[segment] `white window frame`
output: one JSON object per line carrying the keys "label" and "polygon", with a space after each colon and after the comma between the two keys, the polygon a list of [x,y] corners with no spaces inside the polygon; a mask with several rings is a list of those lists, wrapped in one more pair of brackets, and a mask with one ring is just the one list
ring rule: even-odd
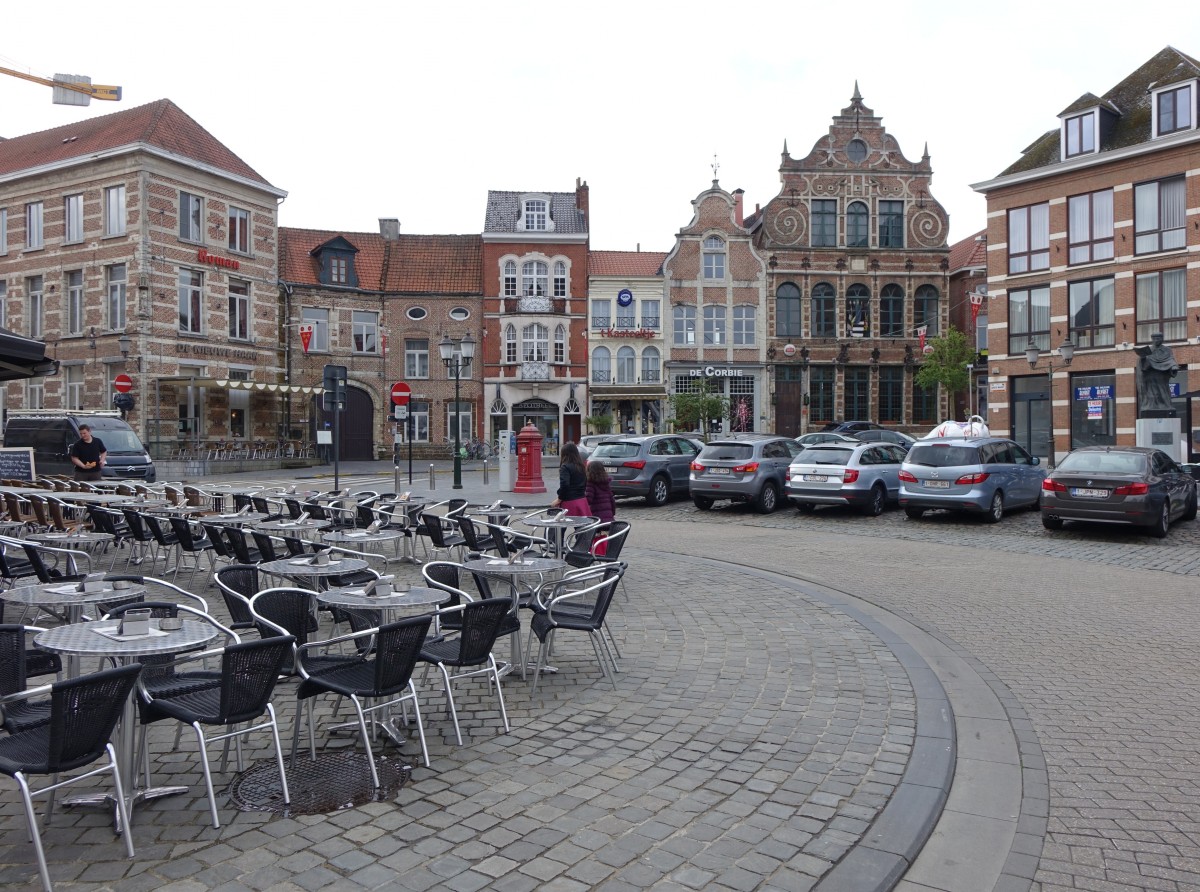
{"label": "white window frame", "polygon": [[352,334],[353,354],[379,355],[379,313],[371,311],[352,311]]}
{"label": "white window frame", "polygon": [[517,269],[515,261],[511,260],[505,261],[502,272],[502,296],[509,297],[516,297],[518,294],[518,286]]}
{"label": "white window frame", "polygon": [[7,255],[8,251],[8,211],[4,208],[0,208],[0,256]]}
{"label": "white window frame", "polygon": [[[469,443],[473,436],[474,426],[473,417],[474,405],[466,400],[461,400],[456,404],[459,408],[459,431],[460,445]],[[447,399],[445,405],[446,416],[445,421],[445,429],[450,442],[454,443],[454,433],[455,403],[454,399]]]}
{"label": "white window frame", "polygon": [[82,335],[84,331],[84,275],[82,270],[70,270],[65,275],[65,280],[67,328],[67,335]]}
{"label": "white window frame", "polygon": [[30,409],[45,409],[45,377],[35,377],[27,380],[25,388],[25,408]]}
{"label": "white window frame", "polygon": [[423,400],[419,401],[413,400],[409,405],[410,425],[406,426],[412,430],[412,442],[430,442],[429,402]]}
{"label": "white window frame", "polygon": [[728,339],[727,313],[725,307],[720,305],[705,305],[703,315],[703,343],[704,347],[715,346],[728,346]]}
{"label": "white window frame", "polygon": [[553,349],[553,363],[562,364],[566,362],[566,329],[561,323],[555,327]]}
{"label": "white window frame", "polygon": [[104,236],[118,236],[126,234],[126,188],[124,184],[106,187],[104,191]]}
{"label": "white window frame", "polygon": [[329,258],[329,271],[330,283],[336,285],[349,285],[350,279],[350,261],[348,257],[341,255],[334,255]]}
{"label": "white window frame", "polygon": [[619,300],[616,304],[616,316],[613,322],[613,327],[620,329],[626,329],[631,330],[636,329],[636,304],[631,301],[627,306],[622,306]]}
{"label": "white window frame", "polygon": [[591,327],[602,329],[612,327],[613,323],[613,318],[611,314],[611,300],[606,299],[593,299],[591,302]]}
{"label": "white window frame", "polygon": [[252,292],[251,283],[245,280],[230,278],[228,285],[228,333],[231,340],[250,341],[254,338],[251,327],[251,298]]}
{"label": "white window frame", "polygon": [[309,345],[309,352],[327,353],[330,349],[329,324],[329,312],[328,308],[308,307],[302,307],[301,314],[302,324],[312,324],[312,334]]}
{"label": "white window frame", "polygon": [[26,204],[26,250],[36,250],[44,247],[44,205],[42,201],[34,201]]}
{"label": "white window frame", "polygon": [[736,347],[753,347],[756,342],[756,307],[751,305],[741,305],[733,307],[732,320],[732,345]]}
{"label": "white window frame", "polygon": [[716,235],[706,237],[703,242],[703,279],[713,281],[725,280],[726,275],[726,241]]}
{"label": "white window frame", "polygon": [[657,299],[648,299],[640,301],[640,324],[642,328],[656,329],[660,329],[662,324],[661,311],[661,301]]}
{"label": "white window frame", "polygon": [[531,260],[522,263],[521,296],[548,296],[548,280],[549,272],[548,265],[545,261]]}
{"label": "white window frame", "polygon": [[116,331],[124,331],[127,324],[127,267],[125,263],[111,265],[105,268],[106,290],[106,316],[109,329]]}
{"label": "white window frame", "polygon": [[28,321],[28,333],[30,338],[41,339],[44,326],[44,278],[40,275],[26,278],[26,290]]}
{"label": "white window frame", "polygon": [[560,260],[555,262],[554,267],[553,286],[553,296],[557,298],[564,298],[568,296],[568,280],[566,263]]}
{"label": "white window frame", "polygon": [[541,198],[530,198],[524,200],[523,207],[524,229],[528,231],[547,231],[549,219],[549,202]]}
{"label": "white window frame", "polygon": [[635,384],[637,380],[637,360],[636,351],[630,345],[621,345],[616,352],[616,380],[618,385],[624,385]]}
{"label": "white window frame", "polygon": [[228,250],[248,256],[252,253],[252,216],[249,210],[230,205],[228,211]]}
{"label": "white window frame", "polygon": [[81,410],[85,408],[85,382],[84,377],[85,365],[79,364],[64,367],[64,395],[65,403],[64,408],[75,410]]}
{"label": "white window frame", "polygon": [[189,268],[180,268],[177,280],[178,307],[179,313],[178,330],[182,333],[203,334],[205,330],[204,309],[204,272]]}
{"label": "white window frame", "polygon": [[505,328],[504,332],[505,344],[505,357],[504,362],[507,364],[514,364],[518,362],[519,354],[515,324],[509,323]]}
{"label": "white window frame", "polygon": [[592,383],[603,384],[609,384],[613,381],[612,352],[607,346],[598,346],[593,351],[591,357],[591,374],[590,379]]}
{"label": "white window frame", "polygon": [[84,197],[82,193],[76,193],[64,197],[64,244],[69,244],[82,242],[84,238],[83,201]]}
{"label": "white window frame", "polygon": [[182,190],[179,193],[179,238],[184,241],[202,243],[204,236],[204,197]]}
{"label": "white window frame", "polygon": [[405,379],[428,379],[430,370],[429,338],[405,338]]}
{"label": "white window frame", "polygon": [[661,368],[661,352],[655,346],[648,346],[643,349],[640,359],[642,383],[658,383],[662,381]]}
{"label": "white window frame", "polygon": [[521,354],[525,362],[547,362],[549,353],[549,332],[548,327],[540,323],[535,322],[527,325],[522,329],[522,335]]}
{"label": "white window frame", "polygon": [[[7,294],[8,284],[5,279],[0,278],[0,327],[7,327]],[[4,388],[0,386],[0,393],[4,393]],[[0,417],[4,417],[1,413]]]}
{"label": "white window frame", "polygon": [[672,327],[673,331],[673,341],[674,346],[691,347],[696,347],[696,306],[688,304],[673,307]]}

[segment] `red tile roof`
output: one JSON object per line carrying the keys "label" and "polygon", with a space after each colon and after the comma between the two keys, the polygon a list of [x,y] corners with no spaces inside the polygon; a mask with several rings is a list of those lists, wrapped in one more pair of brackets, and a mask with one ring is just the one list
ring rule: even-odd
{"label": "red tile roof", "polygon": [[241,177],[270,186],[265,179],[171,101],[164,99],[152,103],[30,134],[0,140],[0,175],[15,173],[26,169],[78,159],[82,162],[95,154],[138,143],[143,143]]}
{"label": "red tile roof", "polygon": [[589,276],[655,276],[661,274],[661,267],[668,255],[664,252],[614,251],[593,250],[589,256]]}
{"label": "red tile roof", "polygon": [[967,268],[977,267],[986,269],[987,263],[987,252],[986,229],[980,231],[958,242],[951,246],[949,260],[949,270],[951,274]]}
{"label": "red tile roof", "polygon": [[339,235],[358,249],[354,263],[360,288],[395,293],[482,294],[482,238],[478,235],[400,235],[397,241],[387,241],[377,232],[330,231],[279,227],[280,276],[285,282],[319,286],[319,260],[310,252]]}

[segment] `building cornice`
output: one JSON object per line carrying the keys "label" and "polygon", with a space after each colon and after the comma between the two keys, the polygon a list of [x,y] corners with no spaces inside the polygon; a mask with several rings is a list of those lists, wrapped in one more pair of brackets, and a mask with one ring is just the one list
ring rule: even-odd
{"label": "building cornice", "polygon": [[588,240],[588,233],[582,233],[569,234],[554,232],[534,232],[494,233],[483,232],[481,238],[484,243],[509,243],[552,244],[557,243],[586,244]]}

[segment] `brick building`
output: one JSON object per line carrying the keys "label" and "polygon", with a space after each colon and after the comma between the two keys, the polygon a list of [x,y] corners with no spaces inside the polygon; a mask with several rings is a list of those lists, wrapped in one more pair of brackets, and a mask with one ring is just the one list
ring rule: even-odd
{"label": "brick building", "polygon": [[943,333],[948,322],[948,216],[930,192],[932,169],[927,149],[918,161],[909,161],[873,111],[864,104],[856,84],[852,99],[806,156],[794,160],[784,144],[780,169],[781,192],[745,220],[757,257],[764,259],[765,388],[771,411],[760,411],[780,434],[798,435],[835,420],[866,419],[909,429],[922,429],[944,418],[949,408],[944,395],[914,387],[913,374],[919,362],[922,340]]}
{"label": "brick building", "polygon": [[589,258],[589,318],[588,341],[590,364],[590,416],[611,416],[610,429],[594,431],[598,433],[620,432],[653,433],[664,431],[667,414],[667,388],[663,372],[666,349],[663,319],[663,264],[667,255],[660,252],[622,251],[591,251]]}
{"label": "brick building", "polygon": [[[411,431],[413,445],[423,457],[446,456],[445,443],[452,439],[455,415],[454,382],[440,359],[439,344],[444,336],[456,341],[468,334],[479,344],[484,334],[480,269],[481,241],[478,235],[401,235],[399,220],[381,218],[379,232],[340,232],[282,227],[279,232],[281,280],[286,326],[284,361],[288,380],[321,383],[326,363],[347,367],[347,405],[340,431],[340,458],[357,461],[390,454],[397,434],[402,442]],[[481,371],[477,361],[461,374],[458,413],[463,444],[479,435],[482,403]],[[304,405],[293,425],[312,431],[329,428],[333,423],[315,396]],[[390,392],[397,380],[410,384],[409,426],[395,424]]]}
{"label": "brick building", "polygon": [[528,422],[542,430],[545,451],[554,452],[563,440],[578,441],[582,431],[583,408],[588,406],[587,303],[589,240],[588,185],[577,180],[575,192],[537,192],[489,191],[482,239],[483,337],[477,353],[481,358],[488,417],[484,423],[490,440],[502,430],[518,430]]}
{"label": "brick building", "polygon": [[951,245],[949,257],[949,324],[964,332],[973,343],[977,352],[970,373],[970,386],[968,392],[954,395],[956,401],[951,414],[955,419],[964,419],[973,414],[987,416],[988,395],[987,294],[987,246],[986,229]]}
{"label": "brick building", "polygon": [[[994,431],[1007,432],[1036,455],[1047,456],[1052,438],[1056,454],[1087,444],[1134,444],[1138,412],[1134,349],[1161,331],[1182,370],[1174,382],[1175,406],[1185,432],[1195,428],[1191,392],[1200,386],[1195,369],[1200,361],[1200,267],[1194,259],[1200,248],[1200,134],[1197,124],[1200,62],[1168,46],[1102,96],[1086,92],[1060,112],[1058,125],[1025,149],[1020,158],[995,178],[973,187],[987,196],[990,400],[988,420]],[[1056,353],[1068,337],[1075,348],[1069,367]],[[1025,353],[1031,341],[1041,354],[1034,368]]]}
{"label": "brick building", "polygon": [[0,142],[0,324],[45,342],[61,364],[60,375],[0,386],[0,408],[111,409],[115,375],[126,372],[134,382],[129,420],[159,455],[169,454],[180,442],[228,438],[246,441],[283,435],[281,399],[276,391],[239,389],[238,383],[282,384],[285,373],[278,348],[280,324],[276,269],[277,204],[286,196],[168,99]]}

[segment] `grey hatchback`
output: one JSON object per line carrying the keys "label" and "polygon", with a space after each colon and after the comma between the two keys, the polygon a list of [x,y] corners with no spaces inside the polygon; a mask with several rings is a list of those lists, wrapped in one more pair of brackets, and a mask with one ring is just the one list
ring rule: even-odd
{"label": "grey hatchback", "polygon": [[1037,507],[1046,472],[1037,458],[1013,441],[994,437],[936,438],[919,440],[908,452],[900,472],[900,503],[909,518],[919,519],[925,510],[936,509],[982,513],[988,522],[998,522],[1007,508],[1022,506]]}
{"label": "grey hatchback", "polygon": [[673,492],[687,492],[690,465],[700,450],[699,444],[684,437],[660,434],[654,435],[611,437],[595,447],[588,458],[589,462],[598,462],[604,465],[610,477],[614,496],[644,496],[648,504],[658,506],[665,504]]}
{"label": "grey hatchback", "polygon": [[761,514],[774,512],[784,489],[787,469],[795,455],[802,449],[792,438],[761,434],[740,434],[709,442],[692,463],[689,487],[694,504],[702,510],[710,510],[716,500],[750,501]]}

